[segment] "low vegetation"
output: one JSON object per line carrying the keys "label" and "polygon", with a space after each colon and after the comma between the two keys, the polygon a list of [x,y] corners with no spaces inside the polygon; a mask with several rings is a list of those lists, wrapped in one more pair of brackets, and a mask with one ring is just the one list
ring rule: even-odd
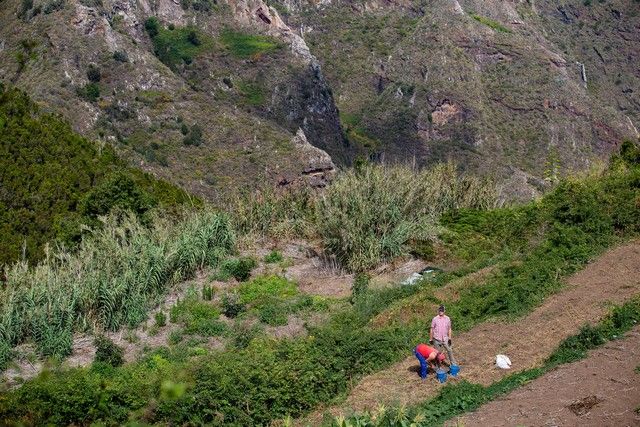
{"label": "low vegetation", "polygon": [[232,203],[231,214],[240,233],[256,238],[261,235],[276,237],[302,236],[321,239],[328,253],[334,256],[339,265],[350,271],[365,271],[386,260],[406,254],[410,251],[410,241],[436,239],[438,232],[438,220],[441,214],[452,209],[468,208],[485,209],[495,206],[498,197],[492,182],[460,174],[454,164],[448,163],[430,169],[416,170],[403,166],[393,166],[365,165],[358,169],[343,172],[322,195],[318,197],[305,190],[280,194],[268,191],[239,198]]}
{"label": "low vegetation", "polygon": [[512,33],[512,31],[504,26],[498,22],[486,17],[480,15],[474,14],[469,14],[473,19],[487,26],[496,31],[504,33]]}
{"label": "low vegetation", "polygon": [[257,262],[252,257],[242,257],[235,259],[229,259],[222,262],[215,277],[217,280],[227,281],[233,277],[238,281],[246,281],[250,276],[252,270],[257,266]]}
{"label": "low vegetation", "polygon": [[281,45],[273,38],[268,36],[248,34],[229,29],[222,31],[221,40],[233,55],[240,58],[250,58],[274,51],[281,48]]}
{"label": "low vegetation", "polygon": [[192,294],[172,307],[170,317],[171,322],[182,324],[184,333],[205,336],[219,336],[223,334],[227,328],[225,324],[219,320],[220,315],[220,311],[214,306],[198,299],[196,295]]}

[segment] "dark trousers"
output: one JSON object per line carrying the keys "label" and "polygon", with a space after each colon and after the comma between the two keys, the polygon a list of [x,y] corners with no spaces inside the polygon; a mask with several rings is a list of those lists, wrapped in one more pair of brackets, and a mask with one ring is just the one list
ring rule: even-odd
{"label": "dark trousers", "polygon": [[427,375],[428,367],[428,366],[427,362],[423,356],[414,349],[414,353],[415,355],[418,359],[420,363],[420,378],[425,379]]}

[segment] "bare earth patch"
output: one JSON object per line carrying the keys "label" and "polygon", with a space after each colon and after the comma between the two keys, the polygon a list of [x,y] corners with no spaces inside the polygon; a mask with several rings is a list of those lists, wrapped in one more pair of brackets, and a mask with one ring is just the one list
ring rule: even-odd
{"label": "bare earth patch", "polygon": [[[640,242],[636,241],[610,250],[567,280],[566,287],[560,292],[550,297],[530,314],[514,322],[494,321],[482,323],[471,330],[454,336],[454,351],[462,371],[456,380],[465,379],[471,382],[488,385],[513,372],[532,368],[541,364],[562,341],[574,333],[585,323],[595,323],[605,315],[612,304],[619,304],[640,293]],[[389,368],[364,378],[354,388],[344,404],[338,407],[320,409],[305,420],[316,425],[325,411],[335,415],[355,411],[372,410],[381,404],[415,404],[436,395],[441,386],[432,376],[423,382],[416,373],[417,361],[414,356],[410,356]],[[495,354],[507,354],[513,363],[512,370],[505,371],[494,368]],[[425,330],[425,340],[429,334]],[[411,354],[411,349],[407,349],[407,354]]]}
{"label": "bare earth patch", "polygon": [[483,406],[475,412],[451,422],[449,425],[480,426],[513,426],[517,425],[536,426],[640,426],[640,415],[637,411],[640,406],[640,374],[633,371],[640,363],[640,327],[637,326],[622,339],[610,342],[601,348],[592,351],[586,359],[561,366],[539,378],[499,399]]}

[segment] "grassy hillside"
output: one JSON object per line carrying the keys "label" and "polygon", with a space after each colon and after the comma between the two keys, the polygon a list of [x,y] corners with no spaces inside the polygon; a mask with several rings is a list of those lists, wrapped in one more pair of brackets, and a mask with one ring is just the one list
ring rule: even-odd
{"label": "grassy hillside", "polygon": [[0,164],[2,187],[0,194],[0,232],[3,237],[0,241],[0,265],[18,260],[23,256],[32,262],[42,258],[45,243],[56,240],[68,246],[78,244],[81,233],[81,225],[96,226],[98,216],[105,215],[114,209],[131,210],[142,218],[154,208],[174,208],[192,200],[185,192],[172,185],[125,165],[109,146],[99,146],[75,133],[61,117],[41,111],[24,92],[0,85]]}
{"label": "grassy hillside", "polygon": [[[561,278],[577,270],[607,247],[640,232],[640,148],[628,141],[607,170],[587,177],[566,180],[542,200],[523,206],[493,210],[456,209],[441,219],[439,237],[446,251],[466,261],[461,269],[413,287],[393,287],[380,291],[361,288],[351,305],[335,311],[327,322],[309,329],[309,336],[287,340],[253,337],[241,348],[235,347],[204,354],[187,342],[151,351],[135,363],[116,368],[96,361],[91,367],[50,372],[26,383],[17,390],[0,395],[0,415],[9,420],[42,423],[89,423],[95,421],[118,424],[129,420],[165,424],[204,423],[240,425],[265,424],[289,415],[298,416],[319,405],[341,398],[358,377],[381,369],[405,356],[411,347],[425,338],[426,323],[423,315],[406,323],[392,323],[373,328],[371,320],[380,313],[420,297],[434,304],[441,302],[432,294],[436,288],[461,274],[498,262],[497,273],[481,286],[469,286],[456,300],[446,301],[449,311],[461,321],[457,328],[464,330],[491,317],[519,316],[528,311],[561,286]],[[194,260],[185,271],[209,261],[194,256],[201,253],[221,254],[216,243],[203,252],[190,243],[190,232],[178,231],[184,250],[194,254],[167,258],[160,251],[152,266],[164,259],[177,261],[160,265],[181,266],[179,260]],[[240,286],[240,297],[248,301],[267,289],[289,295],[294,290],[288,284],[265,281]],[[37,324],[15,324],[20,317],[4,316],[1,330],[5,341],[11,331],[31,331]],[[2,301],[14,300],[12,312],[20,313],[24,298],[14,291],[2,293]],[[25,286],[41,275],[24,273]],[[146,263],[139,250],[133,247],[129,254]],[[77,284],[80,290],[91,285],[91,274],[86,274],[87,282]],[[354,225],[345,222],[345,232],[352,232]],[[62,285],[51,282],[48,287],[55,289]],[[144,298],[145,293],[136,293],[136,298]],[[179,230],[202,229],[188,226]],[[121,260],[129,264],[128,255]],[[140,233],[132,228],[133,237]],[[5,354],[11,353],[5,343]]]}

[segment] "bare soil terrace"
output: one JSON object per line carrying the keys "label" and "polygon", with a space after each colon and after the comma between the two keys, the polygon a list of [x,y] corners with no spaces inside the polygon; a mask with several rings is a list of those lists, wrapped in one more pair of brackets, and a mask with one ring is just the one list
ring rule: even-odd
{"label": "bare soil terrace", "polygon": [[[582,270],[569,278],[563,290],[552,296],[528,315],[514,322],[496,321],[485,322],[464,333],[456,335],[454,329],[454,351],[462,371],[456,380],[466,379],[471,382],[488,385],[511,373],[539,366],[563,340],[575,333],[586,323],[595,324],[607,313],[611,305],[622,303],[640,293],[640,241],[635,241],[609,250]],[[342,405],[328,408],[323,408],[310,415],[303,423],[317,424],[325,412],[335,415],[367,410],[373,410],[381,404],[394,404],[409,405],[418,403],[436,395],[441,386],[432,375],[424,382],[417,374],[418,361],[412,355],[387,369],[366,377],[359,382]],[[509,355],[513,365],[511,370],[500,370],[494,367],[496,353]]]}

